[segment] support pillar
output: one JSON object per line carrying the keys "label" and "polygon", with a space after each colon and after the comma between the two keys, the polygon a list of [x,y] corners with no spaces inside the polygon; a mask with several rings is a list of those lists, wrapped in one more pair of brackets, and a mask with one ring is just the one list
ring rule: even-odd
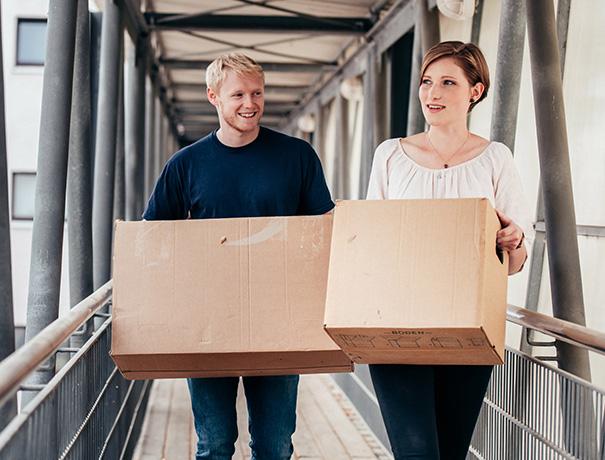
{"label": "support pillar", "polygon": [[439,14],[437,8],[429,9],[427,0],[415,0],[415,20],[413,49],[412,68],[410,80],[409,99],[407,123],[407,136],[419,133],[424,131],[425,127],[425,122],[418,96],[418,89],[420,85],[420,71],[423,57],[428,49],[440,41],[439,22]]}
{"label": "support pillar", "polygon": [[376,106],[375,104],[377,92],[376,81],[377,70],[376,55],[376,50],[374,46],[370,45],[368,49],[365,74],[363,76],[363,95],[364,101],[363,106],[362,129],[362,143],[359,185],[359,199],[365,199],[367,192],[376,144]]}
{"label": "support pillar", "polygon": [[[69,255],[70,303],[72,307],[91,294],[93,289],[92,264],[92,159],[90,61],[90,28],[87,0],[78,0],[74,69],[71,114],[68,171],[68,203],[67,210]],[[71,345],[78,348],[91,336],[91,323],[72,338]]]}
{"label": "support pillar", "polygon": [[[541,180],[545,209],[545,220],[554,316],[581,325],[585,325],[585,317],[573,195],[562,85],[560,60],[557,40],[554,8],[551,0],[533,0],[526,4],[529,43],[540,162]],[[590,370],[587,352],[559,341],[556,345],[559,357],[559,367],[589,381]]]}
{"label": "support pillar", "polygon": [[501,6],[496,72],[494,82],[494,101],[493,105],[490,140],[502,142],[514,152],[518,110],[526,24],[525,0],[504,0]]}
{"label": "support pillar", "polygon": [[145,190],[144,195],[145,206],[153,190],[154,182],[155,178],[154,173],[154,167],[155,137],[154,133],[155,121],[155,107],[153,83],[150,77],[146,77],[145,96],[145,105],[146,109],[145,114],[145,164],[144,168],[145,180]]}
{"label": "support pillar", "polygon": [[160,93],[159,89],[156,87],[154,103],[154,109],[155,113],[154,118],[154,163],[154,172],[153,177],[156,181],[161,171],[163,154],[162,131],[162,121],[163,117],[161,108]]}
{"label": "support pillar", "polygon": [[124,92],[123,65],[120,66],[119,90],[117,120],[117,134],[115,148],[115,165],[114,188],[113,217],[112,221],[125,219],[125,206],[126,204],[125,189],[125,115]]}
{"label": "support pillar", "polygon": [[333,198],[338,199],[343,199],[345,194],[345,177],[348,177],[348,159],[349,145],[348,112],[349,102],[341,95],[339,90],[335,100],[336,120],[336,137],[337,141],[335,144],[335,161],[332,180],[333,190]]}
{"label": "support pillar", "polygon": [[120,48],[122,31],[119,6],[111,0],[106,2],[102,21],[101,48],[97,123],[95,149],[95,161],[93,207],[93,277],[95,290],[103,285],[111,277],[111,256],[115,163],[115,151],[117,132],[117,114],[118,108],[120,64]]}
{"label": "support pillar", "polygon": [[147,48],[143,39],[139,38],[138,43],[133,45],[129,43],[126,48],[126,62],[128,72],[125,113],[126,117],[125,132],[126,148],[125,152],[126,172],[126,220],[136,220],[140,218],[142,205],[142,197],[145,193],[144,185],[145,123],[145,89],[146,67],[146,52]]}
{"label": "support pillar", "polygon": [[[47,42],[44,73],[34,212],[25,340],[29,341],[58,317],[62,259],[69,138],[77,6],[77,0],[66,0],[61,2],[50,2],[48,11]],[[31,384],[47,383],[54,374],[54,358],[50,358],[45,367],[35,372],[27,381]],[[22,401],[23,407],[33,398],[34,392],[24,392]]]}
{"label": "support pillar", "polygon": [[[10,234],[10,220],[8,198],[8,177],[5,120],[4,88],[3,69],[1,11],[0,12],[0,361],[15,351],[14,315],[13,308]],[[0,432],[17,413],[17,400],[15,395],[0,407]]]}
{"label": "support pillar", "polygon": [[[532,248],[529,270],[528,286],[527,287],[525,307],[533,311],[537,311],[543,273],[543,268],[546,250],[546,234],[537,230]],[[557,3],[557,13],[556,17],[557,25],[557,35],[559,46],[559,52],[561,64],[561,78],[563,79],[565,63],[567,37],[568,31],[570,8],[571,0],[559,0]],[[538,195],[536,207],[536,222],[544,222],[544,204],[542,186],[540,185],[538,191]],[[529,335],[529,330],[524,330],[521,342],[521,351],[530,354],[532,347],[528,342]]]}

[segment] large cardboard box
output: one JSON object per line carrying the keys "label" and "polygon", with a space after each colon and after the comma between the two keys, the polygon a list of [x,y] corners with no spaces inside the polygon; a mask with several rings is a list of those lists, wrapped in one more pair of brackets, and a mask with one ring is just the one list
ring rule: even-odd
{"label": "large cardboard box", "polygon": [[325,320],[325,328],[334,341],[357,363],[462,364],[498,364],[503,362],[505,325],[508,260],[496,251],[496,234],[500,227],[499,220],[487,199],[450,199],[442,200],[338,201],[335,212]]}
{"label": "large cardboard box", "polygon": [[247,375],[270,375],[352,371],[352,363],[324,332],[323,323],[332,222],[332,215],[324,216],[133,222],[118,222],[115,229],[114,262],[112,356],[123,375],[128,379]]}

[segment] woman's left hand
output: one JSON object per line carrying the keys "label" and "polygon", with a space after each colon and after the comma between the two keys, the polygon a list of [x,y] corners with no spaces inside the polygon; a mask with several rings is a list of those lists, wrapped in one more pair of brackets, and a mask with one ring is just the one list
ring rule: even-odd
{"label": "woman's left hand", "polygon": [[503,228],[497,232],[497,244],[498,248],[510,252],[518,248],[523,239],[523,230],[516,224],[510,218],[500,211],[495,210]]}

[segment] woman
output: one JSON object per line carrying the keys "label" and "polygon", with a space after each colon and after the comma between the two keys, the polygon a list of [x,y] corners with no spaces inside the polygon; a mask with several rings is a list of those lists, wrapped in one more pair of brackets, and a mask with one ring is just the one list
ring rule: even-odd
{"label": "woman", "polygon": [[[504,144],[490,141],[470,132],[467,127],[467,115],[487,94],[489,87],[489,72],[484,56],[474,44],[451,41],[441,43],[428,50],[422,63],[419,96],[424,116],[429,127],[428,131],[401,139],[388,139],[376,149],[367,195],[367,199],[397,199],[487,197],[496,209],[503,227],[497,234],[497,246],[509,252],[509,275],[520,271],[527,257],[523,235],[530,230],[530,220],[523,196],[520,179],[510,151]],[[370,371],[395,459],[465,459],[493,366],[371,365]]]}

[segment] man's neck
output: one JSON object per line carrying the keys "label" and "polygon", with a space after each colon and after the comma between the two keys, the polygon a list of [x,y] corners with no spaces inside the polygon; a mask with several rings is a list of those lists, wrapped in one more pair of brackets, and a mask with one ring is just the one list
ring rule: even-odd
{"label": "man's neck", "polygon": [[235,130],[229,127],[225,130],[222,126],[217,132],[217,136],[220,142],[226,146],[235,148],[244,146],[249,144],[253,142],[259,135],[260,127],[258,127],[253,131],[243,133]]}

